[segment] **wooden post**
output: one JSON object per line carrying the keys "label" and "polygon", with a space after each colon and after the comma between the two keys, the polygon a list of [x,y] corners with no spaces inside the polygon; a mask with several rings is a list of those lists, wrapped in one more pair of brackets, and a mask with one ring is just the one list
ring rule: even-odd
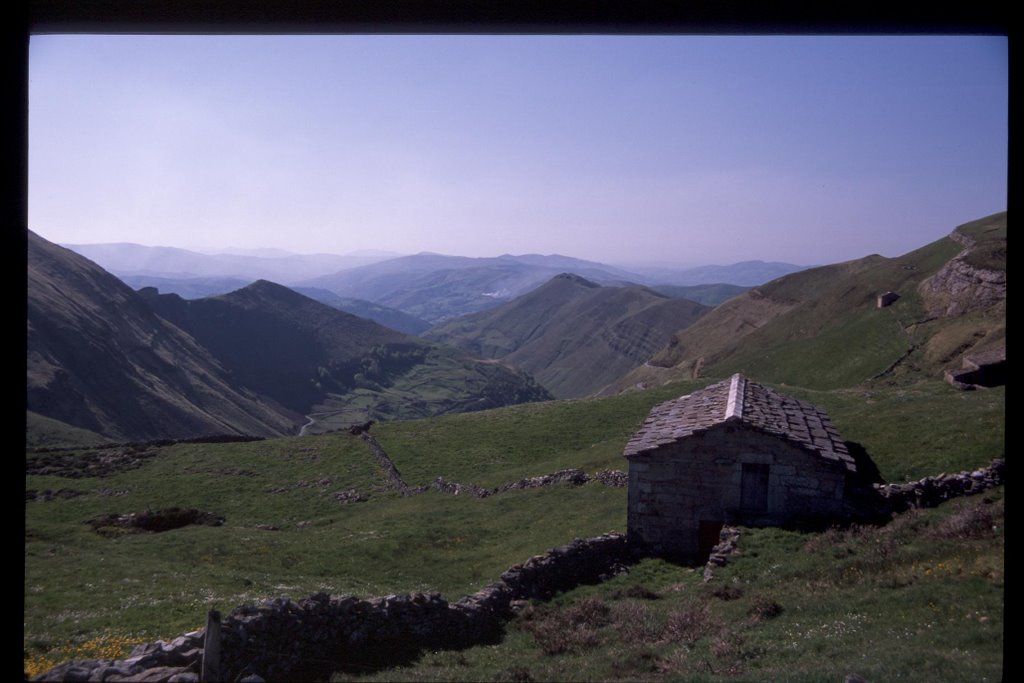
{"label": "wooden post", "polygon": [[205,633],[200,680],[204,683],[212,683],[221,681],[220,661],[221,643],[221,618],[218,610],[209,610]]}

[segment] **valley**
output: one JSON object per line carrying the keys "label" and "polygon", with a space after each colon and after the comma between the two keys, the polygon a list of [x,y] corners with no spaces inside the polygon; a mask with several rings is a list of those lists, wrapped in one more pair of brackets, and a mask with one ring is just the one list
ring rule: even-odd
{"label": "valley", "polygon": [[[194,300],[154,290],[134,291],[92,263],[30,238],[24,670],[36,674],[65,659],[124,658],[134,645],[199,629],[209,608],[223,611],[283,595],[381,596],[437,590],[453,602],[496,581],[506,570],[573,539],[626,530],[626,487],[607,485],[598,473],[627,469],[623,449],[653,406],[740,372],[826,410],[845,439],[864,447],[888,483],[980,468],[1005,455],[1005,379],[961,390],[943,378],[967,359],[1005,348],[1005,212],[960,226],[950,236],[893,259],[876,256],[796,272],[738,290],[713,305],[670,296],[653,285],[601,282],[570,269],[547,275],[520,296],[473,311],[474,301],[447,303],[422,272],[411,279],[435,305],[392,299],[438,323],[419,338],[343,312],[269,280]],[[338,667],[331,680],[839,680],[853,672],[869,680],[1000,680],[1003,666],[1004,492],[1001,486],[982,494],[900,514],[886,525],[828,529],[742,528],[736,555],[705,584],[701,568],[646,557],[614,579],[522,605],[495,642],[466,649],[423,652],[397,666]],[[105,519],[175,508],[205,512],[223,523],[187,525],[157,534],[93,529]],[[472,263],[447,276],[487,293],[500,288]],[[201,435],[252,434],[261,440],[224,442],[155,441]],[[372,444],[384,451],[402,486],[374,452]],[[371,418],[370,437],[347,431]],[[900,298],[879,307],[878,295],[892,291]]]}

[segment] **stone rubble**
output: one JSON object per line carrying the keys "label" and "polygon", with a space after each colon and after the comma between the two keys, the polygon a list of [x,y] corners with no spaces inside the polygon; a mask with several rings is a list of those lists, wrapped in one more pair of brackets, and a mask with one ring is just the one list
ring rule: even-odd
{"label": "stone rubble", "polygon": [[571,468],[549,474],[526,478],[494,487],[482,487],[472,484],[462,484],[450,481],[438,476],[430,486],[435,490],[453,495],[470,495],[481,498],[509,491],[538,488],[563,483],[579,486],[595,480],[609,487],[625,487],[628,483],[628,474],[618,470],[602,470],[592,476],[579,469]]}
{"label": "stone rubble", "polygon": [[731,556],[739,554],[738,543],[740,536],[740,528],[725,526],[721,530],[719,536],[719,543],[714,546],[711,551],[703,573],[703,582],[710,582],[713,578],[714,570],[727,564]]}

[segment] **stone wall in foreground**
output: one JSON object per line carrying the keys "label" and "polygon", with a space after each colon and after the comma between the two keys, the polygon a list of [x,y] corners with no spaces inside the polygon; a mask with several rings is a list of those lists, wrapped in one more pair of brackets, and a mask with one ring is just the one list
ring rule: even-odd
{"label": "stone wall in foreground", "polygon": [[[636,559],[622,534],[611,533],[588,539],[579,539],[509,568],[497,581],[453,604],[438,593],[414,593],[361,599],[349,596],[334,598],[322,592],[298,601],[283,597],[258,605],[237,607],[221,621],[219,681],[326,680],[334,670],[369,671],[411,659],[424,649],[456,649],[496,640],[519,600],[549,597],[582,584],[599,582],[621,572]],[[180,636],[169,643],[161,641],[139,646],[124,660],[95,660],[66,662],[32,679],[50,681],[133,681],[155,683],[181,683],[200,680],[205,633],[201,630]]]}

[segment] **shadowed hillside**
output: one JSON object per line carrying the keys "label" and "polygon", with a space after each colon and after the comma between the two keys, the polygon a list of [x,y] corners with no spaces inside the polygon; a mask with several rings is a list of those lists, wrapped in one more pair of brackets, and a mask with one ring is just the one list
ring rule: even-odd
{"label": "shadowed hillside", "polygon": [[[725,302],[697,323],[675,335],[667,346],[613,388],[621,390],[676,378],[744,372],[771,381],[823,389],[849,386],[872,379],[939,378],[946,369],[959,368],[964,356],[1005,346],[1005,270],[1006,212],[960,226],[950,236],[894,259],[873,255],[858,260],[811,269],[774,280]],[[892,305],[878,308],[877,296],[890,290],[900,296]]]}
{"label": "shadowed hillside", "polygon": [[236,388],[222,365],[192,337],[153,313],[140,296],[122,282],[83,257],[28,232],[28,264],[27,409],[82,429],[119,439],[146,439],[228,433],[280,435],[294,432],[298,416],[247,391]]}
{"label": "shadowed hillside", "polygon": [[354,315],[372,320],[386,327],[411,335],[418,335],[430,328],[430,323],[405,313],[400,310],[361,299],[342,297],[323,289],[300,287],[292,287],[295,291],[342,311]]}
{"label": "shadowed hillside", "polygon": [[399,419],[494,407],[551,397],[529,378],[501,365],[480,363],[454,348],[443,348],[335,309],[275,283],[261,281],[219,297],[187,301],[175,295],[147,294],[147,300],[156,312],[190,332],[226,366],[239,384],[271,397],[295,411],[320,415],[320,429],[343,426],[368,419]]}
{"label": "shadowed hillside", "polygon": [[528,372],[559,398],[583,397],[599,390],[645,360],[671,337],[673,332],[692,323],[710,310],[707,306],[683,299],[671,299],[644,287],[602,287],[581,277],[567,273],[559,275],[537,289],[495,309],[463,317],[437,326],[423,336],[456,345],[479,357],[501,359]]}

